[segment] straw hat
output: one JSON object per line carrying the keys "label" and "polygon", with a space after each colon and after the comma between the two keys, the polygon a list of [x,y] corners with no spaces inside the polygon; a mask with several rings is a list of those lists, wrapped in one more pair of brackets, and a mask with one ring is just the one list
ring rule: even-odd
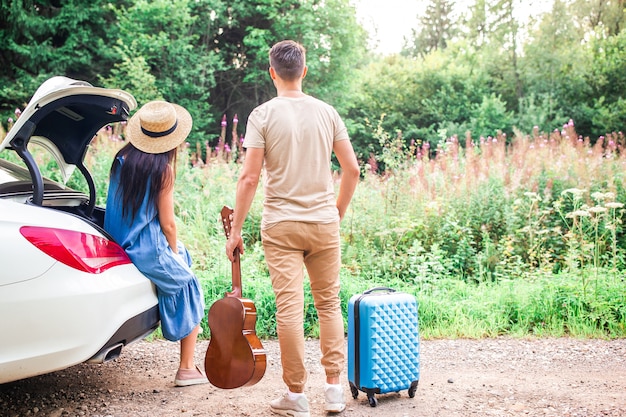
{"label": "straw hat", "polygon": [[147,103],[143,106],[129,119],[126,130],[126,135],[129,141],[138,149],[144,152],[154,154],[167,152],[179,146],[187,137],[191,130],[192,124],[192,120],[191,116],[187,110],[181,106],[163,101],[152,101]]}

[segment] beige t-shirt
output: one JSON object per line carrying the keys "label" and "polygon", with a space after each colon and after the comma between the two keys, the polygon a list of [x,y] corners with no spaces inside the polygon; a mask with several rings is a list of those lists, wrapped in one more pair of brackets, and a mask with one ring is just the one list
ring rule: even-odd
{"label": "beige t-shirt", "polygon": [[266,228],[279,221],[297,221],[319,223],[331,223],[339,220],[331,169],[331,157],[334,141],[349,140],[345,125],[335,109],[327,103],[309,96],[298,98],[277,97],[255,108],[249,116],[243,146],[247,148],[261,148],[265,150],[264,201],[262,228]]}

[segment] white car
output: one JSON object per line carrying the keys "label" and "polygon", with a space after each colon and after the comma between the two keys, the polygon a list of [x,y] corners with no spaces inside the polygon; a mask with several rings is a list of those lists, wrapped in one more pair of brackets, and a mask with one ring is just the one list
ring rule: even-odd
{"label": "white car", "polygon": [[[158,303],[154,286],[131,262],[121,247],[103,230],[104,208],[95,205],[96,193],[94,182],[83,161],[88,146],[100,128],[109,124],[125,120],[136,105],[134,97],[125,91],[93,87],[88,83],[64,77],[53,77],[42,84],[0,145],[0,384],[66,368],[84,362],[103,362],[118,357],[124,346],[147,336],[159,326]],[[28,146],[36,143],[52,154],[65,182],[75,168],[81,172],[89,189],[82,192],[67,187],[64,183],[44,179]]]}

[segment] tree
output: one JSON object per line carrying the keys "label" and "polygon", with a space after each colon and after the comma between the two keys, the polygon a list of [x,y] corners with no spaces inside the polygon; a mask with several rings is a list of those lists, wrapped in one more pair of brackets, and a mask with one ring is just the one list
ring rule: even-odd
{"label": "tree", "polygon": [[578,25],[587,31],[596,32],[608,37],[618,35],[622,30],[626,22],[626,13],[625,15],[626,0],[575,0],[571,6],[572,13],[576,18]]}
{"label": "tree", "polygon": [[470,130],[474,139],[481,137],[496,136],[498,131],[503,131],[511,128],[512,112],[506,110],[505,104],[493,93],[489,96],[484,96],[483,100],[480,104],[472,106],[473,114],[471,118],[471,125]]}
{"label": "tree", "polygon": [[227,113],[229,122],[237,114],[243,126],[252,108],[272,97],[274,90],[267,72],[269,47],[285,37],[302,42],[307,49],[309,72],[305,82],[306,91],[330,102],[341,111],[346,108],[354,80],[351,72],[362,63],[366,53],[366,32],[357,24],[355,11],[349,0],[257,0],[246,2],[225,2],[221,0],[127,0],[115,2],[77,0],[23,1],[13,0],[0,4],[0,65],[0,111],[6,113],[24,105],[42,81],[52,75],[67,75],[99,85],[126,89],[136,96],[140,105],[151,99],[162,98],[187,107],[195,120],[190,142],[210,142],[218,137],[222,115]]}
{"label": "tree", "polygon": [[357,23],[355,10],[348,0],[307,1],[299,0],[256,0],[245,2],[233,2],[221,10],[211,22],[211,33],[206,34],[205,42],[225,65],[216,73],[216,84],[211,90],[212,103],[230,120],[235,112],[243,122],[253,108],[274,96],[275,92],[268,74],[268,52],[272,44],[284,39],[292,39],[302,43],[307,50],[307,62],[309,70],[304,82],[305,90],[310,94],[330,102],[343,113],[354,79],[352,72],[363,61],[366,50],[366,32]]}
{"label": "tree", "polygon": [[589,71],[587,81],[591,87],[592,92],[588,100],[588,107],[593,109],[591,116],[591,126],[589,130],[597,137],[613,131],[623,131],[626,118],[626,80],[624,76],[626,72],[626,31],[623,30],[620,34],[604,39],[596,39],[592,44],[591,70]]}
{"label": "tree", "polygon": [[206,137],[206,132],[218,130],[211,127],[219,121],[219,114],[211,104],[210,90],[215,84],[214,72],[222,65],[217,56],[200,43],[201,35],[197,32],[198,22],[208,17],[191,14],[194,10],[192,4],[200,3],[206,6],[206,2],[193,2],[189,0],[135,0],[132,5],[111,8],[117,18],[116,32],[118,36],[115,50],[119,61],[106,79],[108,86],[126,86],[137,98],[140,106],[150,99],[161,98],[182,105],[188,109],[195,121],[189,140],[192,144]]}
{"label": "tree", "polygon": [[443,130],[449,136],[456,134],[463,136],[468,128],[471,118],[477,115],[484,96],[488,95],[487,84],[483,78],[483,74],[457,61],[454,56],[441,51],[437,51],[428,55],[422,60],[395,55],[373,62],[367,67],[357,72],[360,94],[355,97],[347,117],[348,126],[357,155],[363,160],[367,160],[370,153],[378,155],[381,151],[375,136],[379,127],[391,137],[395,137],[397,131],[401,131],[404,143],[408,147],[412,142],[429,142],[433,149],[440,140]]}
{"label": "tree", "polygon": [[403,54],[416,57],[425,55],[436,50],[442,50],[446,48],[449,41],[456,35],[456,28],[452,22],[452,14],[455,2],[452,0],[431,0],[426,9],[425,13],[419,20],[419,30],[412,29],[412,40],[406,43],[403,49]]}
{"label": "tree", "polygon": [[472,45],[472,49],[479,50],[487,44],[490,33],[490,26],[487,19],[489,10],[487,0],[477,0],[469,8],[469,17],[465,17],[466,21],[464,25],[463,32],[465,32],[464,38],[468,41],[468,45]]}
{"label": "tree", "polygon": [[119,53],[123,55],[123,60],[115,64],[107,78],[101,78],[103,86],[109,88],[117,88],[132,92],[138,103],[144,104],[152,100],[164,100],[157,86],[156,77],[151,73],[150,68],[143,56],[131,58],[128,54]]}
{"label": "tree", "polygon": [[491,66],[489,71],[493,79],[494,85],[500,93],[507,103],[510,109],[517,108],[519,100],[522,96],[522,87],[520,79],[518,57],[519,52],[518,47],[518,36],[520,28],[520,24],[515,16],[515,6],[516,0],[496,0],[491,4],[489,9],[493,18],[491,43],[499,52],[496,60],[490,62]]}
{"label": "tree", "polygon": [[[0,3],[0,113],[12,112],[14,108],[24,106],[37,87],[46,79],[54,75],[63,75],[96,83],[97,75],[108,72],[115,60],[112,48],[115,31],[111,30],[115,17],[108,13],[107,0],[25,1],[9,0]],[[119,4],[127,4],[125,0]]]}
{"label": "tree", "polygon": [[[573,17],[566,3],[561,0],[555,0],[551,10],[542,17],[534,30],[530,31],[528,40],[524,47],[524,56],[520,63],[521,78],[524,85],[525,99],[520,102],[519,113],[525,117],[525,125],[519,126],[529,131],[536,125],[547,131],[558,128],[570,118],[576,119],[577,128],[589,127],[588,121],[584,121],[580,109],[591,93],[586,76],[589,69],[589,54],[587,48],[582,47],[584,34],[572,23]],[[529,111],[535,104],[540,105],[540,111]],[[536,115],[534,119],[527,117],[533,113]]]}

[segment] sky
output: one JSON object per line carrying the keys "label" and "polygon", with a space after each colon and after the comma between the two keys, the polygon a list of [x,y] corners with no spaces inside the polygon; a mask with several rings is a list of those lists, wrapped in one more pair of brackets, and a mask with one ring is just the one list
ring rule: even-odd
{"label": "sky", "polygon": [[[357,19],[370,33],[378,44],[376,51],[383,54],[399,53],[403,45],[403,38],[411,36],[411,30],[417,28],[419,16],[423,14],[429,1],[425,0],[353,0],[357,13]],[[521,19],[526,19],[530,16],[549,10],[553,0],[521,0],[515,3]],[[457,0],[459,4],[472,4],[473,1]]]}
{"label": "sky", "polygon": [[400,52],[403,44],[403,37],[411,35],[411,29],[417,27],[418,13],[423,13],[425,6],[418,1],[414,0],[354,0],[358,21],[370,32],[370,36],[378,42],[377,52],[388,54]]}

